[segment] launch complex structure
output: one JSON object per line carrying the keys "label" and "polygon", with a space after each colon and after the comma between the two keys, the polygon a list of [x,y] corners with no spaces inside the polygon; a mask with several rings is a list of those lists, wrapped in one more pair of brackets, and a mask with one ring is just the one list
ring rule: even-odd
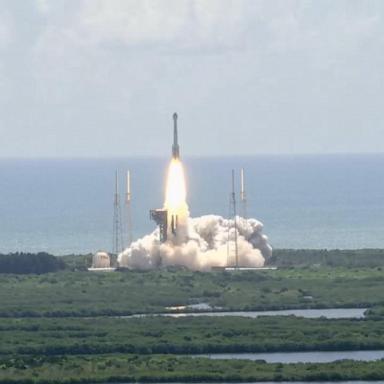
{"label": "launch complex structure", "polygon": [[[181,264],[187,255],[195,258],[191,266],[204,269],[245,270],[267,269],[258,267],[264,262],[262,250],[271,251],[266,238],[260,234],[261,229],[257,228],[258,222],[253,219],[247,219],[247,201],[245,187],[244,168],[240,173],[240,206],[237,205],[235,186],[235,170],[232,170],[231,189],[229,196],[229,211],[228,220],[223,220],[222,216],[208,215],[198,218],[190,218],[187,196],[184,167],[180,159],[180,147],[178,141],[178,114],[173,113],[173,141],[171,155],[171,160],[168,167],[164,204],[162,208],[149,210],[150,217],[158,226],[158,230],[142,239],[132,244],[131,193],[131,174],[129,170],[126,175],[126,185],[125,202],[126,214],[121,215],[120,197],[117,170],[115,176],[113,234],[113,255],[117,256],[117,266],[123,268],[142,268],[144,264],[160,266],[178,263],[179,253],[181,257]],[[106,252],[99,251],[94,255],[93,266],[90,270],[111,270],[111,260]],[[124,239],[127,238],[128,246],[124,251],[123,240],[122,221],[126,222],[126,229]],[[209,244],[211,237],[217,235],[217,239],[209,245],[208,252],[204,247],[197,248],[202,244]],[[131,263],[133,254],[144,257],[142,261],[137,258]],[[262,253],[254,252],[251,247],[255,248]],[[226,239],[223,231],[227,231],[228,238]],[[216,221],[216,227],[210,225]],[[246,235],[251,230],[251,236]],[[225,260],[225,246],[227,255]],[[147,242],[143,245],[143,239]]]}
{"label": "launch complex structure", "polygon": [[[227,255],[227,266],[238,269],[239,267],[238,246],[237,211],[235,187],[235,171],[232,169],[232,187],[230,195],[229,208],[230,206],[229,219],[233,221],[233,231],[228,230]],[[159,240],[163,243],[168,240],[169,234],[176,235],[178,228],[178,223],[179,219],[177,214],[169,216],[169,211],[165,208],[164,208],[150,210],[150,219],[156,222],[159,228]],[[178,130],[177,121],[178,117],[177,113],[173,113],[173,134],[172,159],[176,160],[180,160],[180,149],[178,141]],[[241,169],[241,185],[240,196],[242,212],[243,217],[246,218],[246,207],[247,203],[245,190],[244,175],[244,169]]]}

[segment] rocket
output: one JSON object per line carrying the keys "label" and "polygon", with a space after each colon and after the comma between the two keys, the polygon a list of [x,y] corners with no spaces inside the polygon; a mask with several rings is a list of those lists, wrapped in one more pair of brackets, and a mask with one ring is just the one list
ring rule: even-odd
{"label": "rocket", "polygon": [[174,113],[173,115],[174,127],[173,139],[172,152],[172,157],[175,159],[179,159],[180,157],[179,147],[178,140],[177,121],[178,116],[177,113]]}

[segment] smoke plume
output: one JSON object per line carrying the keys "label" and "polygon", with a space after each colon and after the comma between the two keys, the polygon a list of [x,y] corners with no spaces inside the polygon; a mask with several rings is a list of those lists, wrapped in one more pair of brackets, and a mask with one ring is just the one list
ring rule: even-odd
{"label": "smoke plume", "polygon": [[[196,218],[187,218],[180,229],[183,234],[183,242],[171,236],[164,244],[159,241],[159,229],[132,243],[133,244],[118,256],[119,266],[135,269],[151,269],[173,265],[184,266],[192,270],[209,270],[213,267],[235,266],[235,233],[234,222],[215,215],[207,215]],[[242,267],[262,267],[266,259],[270,257],[273,252],[266,236],[262,234],[263,224],[255,219],[245,219],[237,216],[237,233],[238,265]]]}
{"label": "smoke plume", "polygon": [[186,195],[186,187],[183,164],[178,156],[173,156],[168,168],[164,206],[167,216],[166,241],[161,243],[159,229],[148,235],[134,242],[123,252],[118,257],[118,263],[120,267],[126,267],[136,269],[150,269],[168,266],[184,266],[193,270],[208,270],[214,267],[234,266],[247,267],[263,267],[266,258],[271,256],[272,249],[268,243],[267,237],[262,234],[263,223],[253,219],[236,218],[236,226],[234,220],[227,220],[220,216],[210,215],[190,219]]}

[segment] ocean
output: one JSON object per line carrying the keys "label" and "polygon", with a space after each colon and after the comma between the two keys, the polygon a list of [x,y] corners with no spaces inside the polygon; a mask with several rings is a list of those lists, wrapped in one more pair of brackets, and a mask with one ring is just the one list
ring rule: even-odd
{"label": "ocean", "polygon": [[[264,231],[274,248],[325,248],[329,249],[384,248],[384,155],[322,155],[278,156],[266,155],[251,157],[196,158],[183,158],[187,180],[188,201],[191,215],[218,214],[228,218],[232,168],[236,171],[236,186],[239,193],[239,176],[241,167],[245,170],[247,201],[247,216],[256,218],[264,223]],[[154,230],[155,224],[149,220],[149,209],[162,207],[166,170],[169,158],[126,158],[121,159],[0,159],[0,253],[26,251],[34,252],[45,251],[59,255],[75,253],[89,253],[100,249],[110,250],[112,246],[114,175],[115,169],[119,169],[123,220],[126,215],[124,204],[125,171],[131,169],[133,238],[137,238]]]}

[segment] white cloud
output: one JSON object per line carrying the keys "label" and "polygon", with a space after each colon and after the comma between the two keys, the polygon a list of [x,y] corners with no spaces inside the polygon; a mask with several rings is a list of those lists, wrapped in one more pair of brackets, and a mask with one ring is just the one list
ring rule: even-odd
{"label": "white cloud", "polygon": [[9,46],[9,45],[12,41],[13,35],[13,24],[12,19],[10,15],[7,11],[3,10],[1,11],[0,12],[0,49],[3,49]]}
{"label": "white cloud", "polygon": [[48,0],[35,0],[36,2],[36,6],[39,12],[40,12],[43,14],[47,14],[52,9],[53,3],[52,1]]}
{"label": "white cloud", "polygon": [[121,44],[142,49],[149,48],[168,49],[192,49],[203,48],[208,46],[212,49],[235,46],[243,40],[243,34],[248,21],[247,13],[251,7],[249,1],[243,0],[121,0],[86,0],[78,1],[76,6],[70,1],[71,7],[66,6],[59,1],[60,6],[53,7],[51,2],[47,0],[38,0],[37,5],[39,12],[46,17],[48,28],[52,21],[65,32],[66,36],[78,44],[95,45]]}
{"label": "white cloud", "polygon": [[[383,26],[384,3],[380,1],[323,0],[319,1],[271,0],[37,0],[28,8],[13,0],[8,0],[0,13],[0,52],[7,52],[0,64],[8,89],[2,93],[15,112],[23,102],[30,110],[31,115],[8,113],[9,132],[15,127],[38,126],[43,136],[50,129],[52,141],[45,143],[36,132],[37,147],[51,154],[52,150],[77,154],[114,153],[154,153],[167,141],[154,121],[167,121],[168,115],[177,108],[197,133],[189,136],[190,153],[211,153],[212,143],[223,142],[217,152],[234,150],[232,134],[234,125],[239,129],[239,143],[235,151],[252,153],[256,150],[250,139],[259,127],[266,127],[262,134],[263,146],[256,151],[276,152],[305,151],[338,150],[343,144],[339,141],[328,145],[327,139],[314,140],[306,134],[305,126],[311,126],[314,135],[334,130],[342,137],[347,130],[358,129],[367,114],[377,116],[375,126],[382,126],[379,102],[382,98]],[[122,144],[127,132],[126,127],[139,125],[146,131],[145,136],[135,130],[130,137],[128,150]],[[106,147],[104,140],[108,130],[115,141]],[[366,95],[365,100],[378,100],[375,105],[359,99],[363,89]],[[348,119],[352,108],[361,118]],[[204,143],[196,142],[199,133],[205,137]],[[361,143],[356,141],[354,149],[361,148]]]}
{"label": "white cloud", "polygon": [[188,18],[188,2],[181,0],[155,1],[142,0],[140,1],[131,0],[93,1],[84,1],[84,2],[78,18],[79,23],[78,26],[79,32],[84,33],[85,37],[91,41],[100,42],[120,42],[131,45],[154,43],[163,43],[176,40],[180,37],[187,22]]}
{"label": "white cloud", "polygon": [[319,3],[314,1],[280,0],[97,0],[60,1],[37,0],[37,7],[45,18],[46,28],[41,37],[39,44],[53,50],[59,50],[75,48],[84,49],[107,49],[118,46],[134,48],[138,54],[143,51],[171,53],[196,53],[203,52],[209,54],[231,50],[254,50],[259,56],[271,54],[285,55],[290,52],[302,52],[319,67],[326,67],[341,55],[358,50],[360,44],[368,39],[381,39],[381,14],[383,10],[379,3],[373,2],[373,7],[358,6],[359,2],[340,1]]}

